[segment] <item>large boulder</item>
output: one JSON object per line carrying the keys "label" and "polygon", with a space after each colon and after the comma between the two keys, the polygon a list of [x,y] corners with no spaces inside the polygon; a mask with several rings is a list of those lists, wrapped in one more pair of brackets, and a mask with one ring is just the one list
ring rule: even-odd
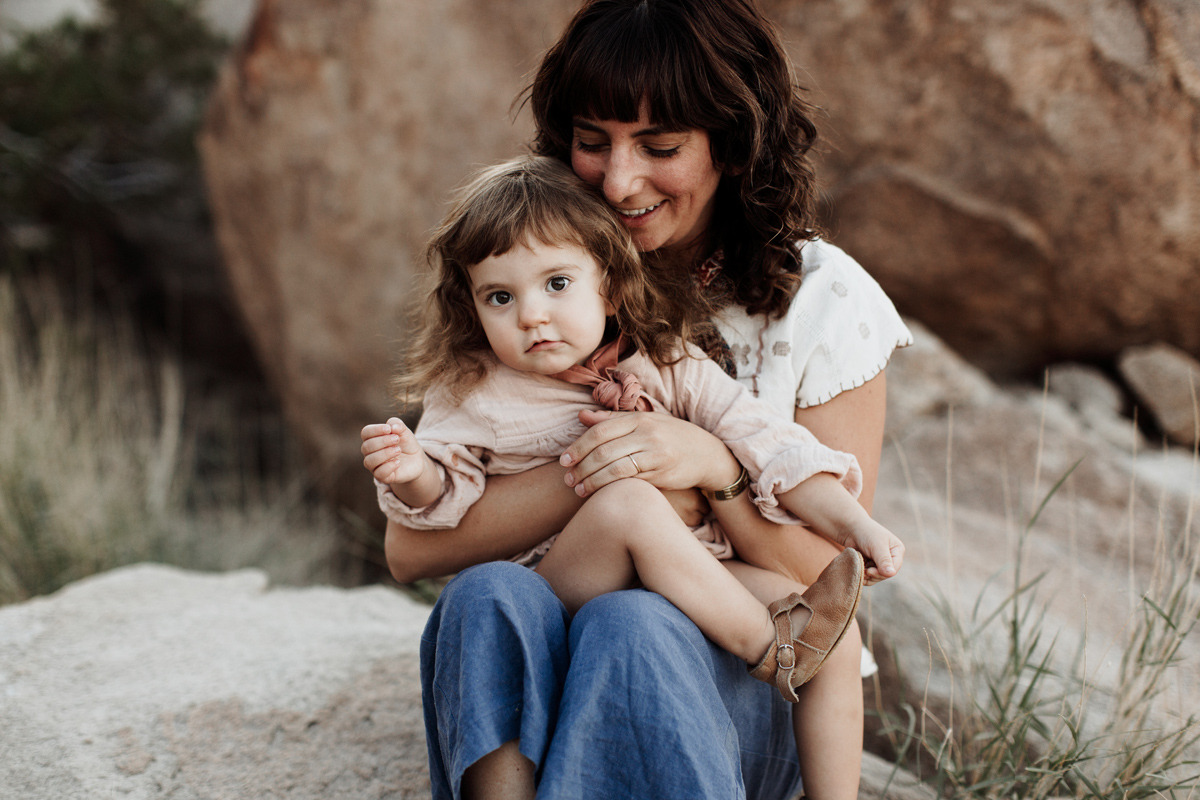
{"label": "large boulder", "polygon": [[443,212],[446,197],[471,169],[518,153],[530,137],[528,114],[515,124],[510,109],[536,59],[573,11],[574,0],[538,0],[516,5],[475,0],[371,2],[367,0],[262,0],[247,34],[220,73],[200,141],[217,233],[231,282],[260,359],[321,476],[361,509],[372,506],[370,481],[358,465],[358,428],[395,410],[385,387],[397,364],[403,317],[417,287],[423,243]]}
{"label": "large boulder", "polygon": [[995,374],[1014,374],[1060,360],[1109,360],[1126,345],[1162,339],[1200,356],[1200,317],[1194,305],[1200,289],[1200,9],[1194,0],[1071,2],[962,0],[917,4],[903,0],[764,0],[768,12],[782,24],[801,78],[828,115],[823,128],[831,141],[821,162],[821,175],[831,188],[833,238],[865,264],[903,311],[922,320],[965,357]]}
{"label": "large boulder", "polygon": [[[833,238],[862,260],[904,310],[922,320],[965,357],[995,374],[1013,374],[1057,360],[1103,362],[1128,344],[1161,339],[1200,355],[1200,318],[1188,304],[1200,291],[1200,7],[1188,1],[991,3],[975,0],[940,3],[763,0],[827,115],[821,173],[833,192]],[[540,55],[577,4],[575,0],[536,0],[520,3],[329,0],[261,0],[248,33],[222,71],[200,141],[221,249],[257,352],[321,475],[361,511],[371,507],[369,488],[357,465],[356,430],[394,408],[383,387],[395,364],[406,305],[414,294],[423,241],[441,214],[445,195],[472,167],[515,154],[530,137],[528,114],[513,119],[510,106]]]}

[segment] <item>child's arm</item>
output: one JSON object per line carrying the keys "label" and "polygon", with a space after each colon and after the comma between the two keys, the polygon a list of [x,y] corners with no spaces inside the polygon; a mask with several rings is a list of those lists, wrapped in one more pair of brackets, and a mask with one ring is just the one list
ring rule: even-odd
{"label": "child's arm", "polygon": [[[857,548],[867,560],[867,582],[876,582],[895,575],[903,560],[903,543],[873,519],[854,497],[862,486],[862,471],[853,455],[831,450],[800,425],[778,419],[774,411],[709,361],[684,359],[672,369],[682,390],[679,395],[690,418],[721,438],[757,481],[758,498],[754,501],[761,514],[773,522],[782,522],[779,505],[835,545]],[[716,500],[712,505],[726,530],[737,530],[743,526],[721,520],[721,502]],[[761,530],[761,526],[746,521],[744,530]],[[736,550],[741,537],[730,534]]]}
{"label": "child's arm", "polygon": [[899,538],[874,520],[847,490],[837,477],[829,473],[819,473],[810,477],[791,489],[777,495],[780,504],[807,523],[817,532],[836,544],[857,549],[863,554],[866,564],[866,582],[870,584],[894,576],[902,566],[905,547]]}
{"label": "child's arm", "polygon": [[904,548],[899,539],[873,520],[842,485],[836,476],[829,473],[819,473],[777,497],[782,506],[806,522],[809,527],[781,524],[764,519],[754,502],[752,492],[746,491],[728,500],[712,500],[710,505],[714,515],[728,536],[739,558],[749,564],[784,575],[806,585],[811,584],[824,566],[844,547],[853,547],[863,553],[866,564],[866,584],[873,584],[895,575],[902,564]]}
{"label": "child's arm", "polygon": [[414,435],[399,418],[390,418],[386,424],[367,425],[361,430],[363,460],[364,466],[379,482],[388,484],[399,500],[414,508],[424,507],[436,501],[441,495],[442,483],[433,461],[421,448]]}

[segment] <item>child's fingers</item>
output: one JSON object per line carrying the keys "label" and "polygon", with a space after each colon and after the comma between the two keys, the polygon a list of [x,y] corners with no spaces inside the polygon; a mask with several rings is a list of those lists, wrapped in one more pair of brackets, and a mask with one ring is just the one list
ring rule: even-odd
{"label": "child's fingers", "polygon": [[903,564],[905,549],[903,543],[899,540],[894,538],[890,548],[894,570],[893,575],[899,572]]}
{"label": "child's fingers", "polygon": [[366,468],[373,473],[380,467],[390,462],[403,454],[399,447],[393,446],[389,446],[364,454],[363,464]]}
{"label": "child's fingers", "polygon": [[382,424],[371,424],[363,427],[360,434],[362,440],[365,441],[369,439],[387,435],[393,432],[390,424],[384,423]]}
{"label": "child's fingers", "polygon": [[904,545],[895,537],[889,535],[888,541],[875,543],[865,555],[867,560],[865,573],[866,581],[869,585],[896,576],[903,562]]}
{"label": "child's fingers", "polygon": [[360,452],[365,456],[382,450],[386,448],[397,448],[401,443],[401,439],[397,435],[389,433],[386,433],[369,438],[365,438],[360,448]]}

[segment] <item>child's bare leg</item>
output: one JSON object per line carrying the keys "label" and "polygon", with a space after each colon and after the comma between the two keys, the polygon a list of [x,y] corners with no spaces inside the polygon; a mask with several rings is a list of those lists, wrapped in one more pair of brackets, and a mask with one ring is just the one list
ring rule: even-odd
{"label": "child's bare leg", "polygon": [[[805,797],[811,800],[852,800],[857,797],[860,776],[863,727],[862,683],[860,675],[861,641],[857,623],[852,623],[843,638],[811,680],[796,689],[799,700],[793,710],[793,720]],[[726,561],[725,565],[762,603],[770,603],[793,592],[803,592],[806,587],[772,572],[735,561]],[[792,614],[793,630],[801,630],[809,614],[799,606]]]}
{"label": "child's bare leg", "polygon": [[760,660],[775,638],[774,629],[764,605],[703,547],[656,488],[638,479],[625,479],[606,485],[591,496],[561,534],[537,568],[572,614],[590,600],[602,594],[641,585],[664,596],[693,621],[701,631],[721,647],[752,664]]}

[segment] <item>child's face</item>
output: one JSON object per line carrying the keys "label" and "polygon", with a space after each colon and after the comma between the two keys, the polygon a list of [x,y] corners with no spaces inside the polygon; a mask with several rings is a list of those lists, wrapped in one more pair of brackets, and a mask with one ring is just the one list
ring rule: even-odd
{"label": "child's face", "polygon": [[589,252],[575,245],[550,246],[532,239],[501,255],[491,256],[470,269],[475,308],[492,349],[502,363],[516,370],[551,375],[583,363],[602,342],[606,317],[615,310],[603,295],[601,270]]}

